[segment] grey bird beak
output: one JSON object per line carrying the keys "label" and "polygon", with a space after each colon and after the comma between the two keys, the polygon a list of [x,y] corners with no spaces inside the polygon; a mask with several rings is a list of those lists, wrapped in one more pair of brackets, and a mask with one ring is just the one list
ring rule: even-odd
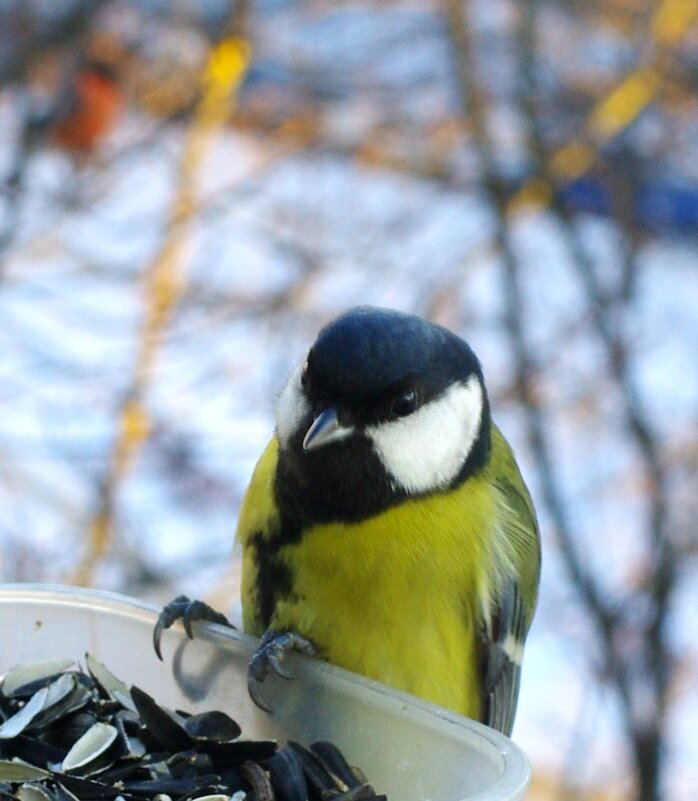
{"label": "grey bird beak", "polygon": [[337,412],[335,408],[331,407],[322,411],[313,422],[306,434],[303,441],[303,448],[305,452],[345,438],[351,435],[354,431],[353,427],[342,426],[339,422]]}

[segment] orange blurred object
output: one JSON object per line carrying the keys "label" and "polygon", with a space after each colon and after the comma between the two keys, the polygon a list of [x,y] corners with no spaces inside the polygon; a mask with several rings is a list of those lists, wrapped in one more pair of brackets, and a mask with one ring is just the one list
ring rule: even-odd
{"label": "orange blurred object", "polygon": [[59,114],[52,131],[51,140],[57,146],[67,150],[86,153],[92,151],[113,128],[117,122],[123,108],[123,92],[111,67],[96,62],[87,64],[78,71],[75,82],[73,94],[64,112]]}

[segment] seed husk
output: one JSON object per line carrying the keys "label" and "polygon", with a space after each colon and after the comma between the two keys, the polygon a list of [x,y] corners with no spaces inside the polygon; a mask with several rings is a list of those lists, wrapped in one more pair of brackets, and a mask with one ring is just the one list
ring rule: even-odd
{"label": "seed husk", "polygon": [[201,796],[197,796],[197,801],[230,801],[230,795],[223,793],[217,793],[213,794],[205,795]]}
{"label": "seed husk", "polygon": [[67,690],[68,685],[64,684],[61,688],[57,688],[54,699],[48,698],[45,707],[34,719],[31,723],[31,728],[45,728],[56,721],[62,720],[77,712],[87,705],[91,698],[91,692],[84,687],[76,684],[63,695],[57,693]]}
{"label": "seed husk", "polygon": [[114,746],[118,746],[118,731],[116,727],[104,722],[97,722],[90,727],[73,745],[64,759],[61,766],[61,771],[65,773],[76,773],[87,775],[94,772],[110,763],[115,752]]}
{"label": "seed husk", "polygon": [[317,793],[321,794],[325,792],[340,790],[344,791],[347,789],[346,785],[339,784],[318,758],[310,751],[298,743],[290,741],[288,747],[295,751],[303,768],[303,771],[309,785],[315,789]]}
{"label": "seed husk", "polygon": [[3,695],[8,698],[31,696],[39,689],[55,679],[74,665],[73,660],[67,659],[49,660],[19,665],[7,672],[4,677],[0,688]]}
{"label": "seed husk", "polygon": [[102,692],[105,697],[120,704],[129,710],[135,712],[136,708],[133,702],[127,685],[119,679],[102,663],[91,655],[85,654],[86,665],[90,674]]}
{"label": "seed husk", "polygon": [[38,691],[13,715],[4,721],[0,727],[0,739],[10,739],[15,737],[25,730],[44,707],[48,691],[46,686]]}
{"label": "seed husk", "polygon": [[55,763],[62,762],[69,748],[62,748],[53,744],[31,736],[22,734],[11,740],[12,752],[13,756],[38,767],[46,768]]}
{"label": "seed husk", "polygon": [[182,725],[186,732],[194,741],[201,742],[228,743],[234,741],[241,735],[241,727],[223,711],[214,710],[187,717]]}
{"label": "seed husk", "polygon": [[191,739],[173,713],[158,705],[152,697],[134,685],[131,689],[131,697],[147,729],[156,741],[164,748],[178,751],[187,749],[192,743]]}
{"label": "seed husk", "polygon": [[340,750],[333,743],[326,741],[319,741],[314,743],[310,746],[310,750],[320,761],[323,765],[332,775],[340,780],[349,788],[354,787],[361,782],[347,762]]}
{"label": "seed husk", "polygon": [[51,774],[48,771],[21,761],[9,760],[0,760],[0,781],[10,783],[29,782],[49,778]]}
{"label": "seed husk", "polygon": [[231,766],[238,766],[248,760],[259,762],[272,757],[277,752],[278,744],[276,740],[237,740],[233,742],[223,744],[213,743],[206,744],[206,751],[212,755],[216,763]]}
{"label": "seed husk", "polygon": [[254,796],[257,801],[276,801],[268,772],[263,767],[256,763],[251,761],[245,761],[240,767],[240,771],[243,776],[249,783],[253,791]]}
{"label": "seed husk", "polygon": [[285,801],[307,801],[308,795],[308,789],[301,760],[296,751],[287,745],[271,758],[267,764],[271,783],[278,799]]}
{"label": "seed husk", "polygon": [[166,794],[176,798],[182,797],[193,791],[205,787],[218,786],[219,776],[214,774],[207,774],[200,776],[194,776],[165,779],[161,778],[155,779],[123,782],[123,792],[141,797],[150,798],[158,794]]}
{"label": "seed husk", "polygon": [[190,773],[194,770],[198,772],[214,772],[214,766],[213,761],[210,755],[196,750],[192,748],[187,751],[177,753],[172,755],[165,763],[167,768],[172,775],[176,777]]}
{"label": "seed husk", "polygon": [[[307,748],[292,742],[279,750],[276,740],[240,740],[240,726],[226,712],[216,710],[192,714],[182,710],[170,711],[139,687],[132,687],[124,702],[125,685],[102,664],[87,655],[88,674],[65,659],[11,670],[9,686],[12,696],[3,695],[4,681],[0,687],[0,801],[225,801],[384,801],[331,743],[318,742]],[[65,671],[56,676],[55,665],[65,665]]]}
{"label": "seed husk", "polygon": [[55,801],[55,794],[49,791],[47,787],[38,783],[23,783],[15,792],[15,797],[21,801]]}
{"label": "seed husk", "polygon": [[57,785],[74,798],[83,799],[86,801],[101,801],[101,799],[113,799],[118,793],[113,786],[100,780],[90,779],[72,775],[55,772],[53,775],[57,781]]}

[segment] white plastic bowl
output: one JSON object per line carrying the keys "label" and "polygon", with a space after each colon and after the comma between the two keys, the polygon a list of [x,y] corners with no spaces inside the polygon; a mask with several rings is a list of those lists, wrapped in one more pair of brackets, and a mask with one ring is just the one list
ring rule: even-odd
{"label": "white plastic bowl", "polygon": [[0,586],[0,675],[18,663],[66,657],[82,660],[86,651],[95,656],[127,684],[137,684],[166,706],[191,710],[224,709],[241,724],[244,738],[275,737],[282,741],[290,738],[306,744],[319,739],[330,739],[342,749],[351,764],[361,766],[378,792],[386,793],[390,801],[517,801],[523,798],[531,776],[526,756],[511,740],[476,722],[321,662],[293,655],[287,663],[298,679],[289,682],[272,676],[264,686],[264,696],[275,712],[265,714],[250,701],[246,688],[246,667],[257,641],[219,626],[197,624],[197,639],[191,642],[179,627],[166,632],[163,638],[164,663],[157,660],[152,647],[152,633],[159,609],[116,594],[65,587],[27,584]]}

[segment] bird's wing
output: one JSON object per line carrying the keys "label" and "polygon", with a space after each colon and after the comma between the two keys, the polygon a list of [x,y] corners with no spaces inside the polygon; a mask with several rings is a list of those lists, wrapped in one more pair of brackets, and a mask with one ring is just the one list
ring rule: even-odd
{"label": "bird's wing", "polygon": [[517,466],[510,448],[498,430],[493,430],[493,456],[488,468],[499,512],[500,536],[505,539],[509,562],[499,579],[497,589],[489,600],[487,615],[482,627],[483,635],[481,644],[484,722],[509,736],[512,730],[518,697],[524,643],[535,609],[540,568],[540,551],[537,522],[531,500]]}
{"label": "bird's wing", "polygon": [[519,590],[515,582],[510,582],[498,600],[496,612],[492,620],[490,630],[485,634],[482,651],[483,663],[483,719],[486,724],[508,736],[512,730],[518,697],[523,649],[526,630]]}

